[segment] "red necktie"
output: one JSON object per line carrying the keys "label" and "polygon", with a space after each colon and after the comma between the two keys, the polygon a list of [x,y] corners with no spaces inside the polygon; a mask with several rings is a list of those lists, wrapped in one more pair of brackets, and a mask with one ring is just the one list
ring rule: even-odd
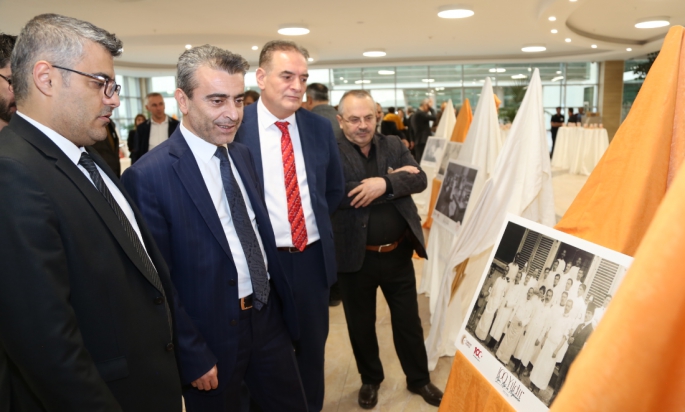
{"label": "red necktie", "polygon": [[281,142],[281,146],[284,176],[288,207],[288,218],[291,228],[291,236],[294,247],[302,252],[306,246],[308,241],[307,232],[301,201],[293,148],[291,139],[288,128],[289,122],[276,122],[275,124],[282,133]]}

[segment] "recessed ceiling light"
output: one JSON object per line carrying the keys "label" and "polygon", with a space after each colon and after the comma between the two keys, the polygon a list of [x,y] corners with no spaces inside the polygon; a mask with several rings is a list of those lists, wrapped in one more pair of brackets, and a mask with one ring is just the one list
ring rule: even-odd
{"label": "recessed ceiling light", "polygon": [[532,70],[532,68],[529,67],[528,70],[530,73]]}
{"label": "recessed ceiling light", "polygon": [[504,68],[492,68],[488,70],[490,71],[488,72],[493,73],[502,73],[506,72],[506,69]]}
{"label": "recessed ceiling light", "polygon": [[599,47],[595,44],[591,45],[591,48],[595,48]]}
{"label": "recessed ceiling light", "polygon": [[308,62],[313,62],[314,60],[314,58],[310,57],[308,58]]}
{"label": "recessed ceiling light", "polygon": [[278,33],[282,35],[295,36],[308,34],[310,31],[306,26],[299,24],[286,24],[288,25],[283,25],[279,27]]}
{"label": "recessed ceiling light", "polygon": [[434,79],[423,79],[420,81],[427,83],[431,83],[435,81]]}
{"label": "recessed ceiling light", "polygon": [[542,52],[546,50],[546,47],[543,45],[527,45],[529,46],[524,46],[521,50],[524,52],[531,52],[529,53],[536,52]]}
{"label": "recessed ceiling light", "polygon": [[565,42],[569,43],[573,40],[571,38],[567,38],[566,37]]}
{"label": "recessed ceiling light", "polygon": [[442,18],[452,19],[459,18],[465,18],[473,16],[475,14],[473,10],[470,6],[464,5],[447,5],[439,7],[438,12],[438,16]]}
{"label": "recessed ceiling light", "polygon": [[632,52],[632,48],[626,48],[626,51],[630,52],[631,50]]}
{"label": "recessed ceiling light", "polygon": [[522,74],[519,74],[511,76],[512,79],[526,79],[527,77],[526,75]]}
{"label": "recessed ceiling light", "polygon": [[556,29],[552,29],[551,32],[553,34],[557,34],[558,32],[558,30]]}
{"label": "recessed ceiling light", "polygon": [[344,77],[339,77],[339,80],[344,80]]}
{"label": "recessed ceiling light", "polygon": [[556,71],[556,74],[562,74],[562,71]]}
{"label": "recessed ceiling light", "polygon": [[550,21],[556,21],[556,17],[555,16],[551,16],[547,19]]}
{"label": "recessed ceiling light", "polygon": [[255,45],[254,47],[253,45],[251,49],[254,50],[258,50],[258,46]]}
{"label": "recessed ceiling light", "polygon": [[369,80],[359,80],[355,81],[355,84],[369,84],[372,82]]}
{"label": "recessed ceiling light", "polygon": [[670,25],[669,17],[652,17],[638,20],[635,25],[636,28],[644,29],[664,27]]}
{"label": "recessed ceiling light", "polygon": [[386,52],[382,49],[372,49],[365,51],[362,56],[369,57],[381,57],[386,56]]}
{"label": "recessed ceiling light", "polygon": [[556,81],[564,79],[564,77],[562,76],[559,76],[552,78],[551,81],[556,82]]}
{"label": "recessed ceiling light", "polygon": [[192,45],[190,44],[186,44],[185,47],[186,50],[188,50],[192,48]]}
{"label": "recessed ceiling light", "polygon": [[344,83],[348,83],[348,80],[344,80]]}
{"label": "recessed ceiling light", "polygon": [[575,2],[578,0],[568,0],[571,2]]}
{"label": "recessed ceiling light", "polygon": [[394,75],[395,73],[395,71],[389,70],[379,70],[378,73],[380,75]]}

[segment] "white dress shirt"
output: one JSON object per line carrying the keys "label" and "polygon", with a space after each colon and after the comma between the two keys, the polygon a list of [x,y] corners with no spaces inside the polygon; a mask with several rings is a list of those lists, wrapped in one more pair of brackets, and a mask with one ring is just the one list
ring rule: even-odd
{"label": "white dress shirt", "polygon": [[291,138],[303,212],[307,231],[308,245],[320,239],[318,228],[312,206],[301,142],[295,114],[285,119],[279,119],[270,112],[259,98],[257,104],[260,145],[264,178],[265,198],[276,241],[277,247],[293,247],[291,227],[288,217],[288,207],[284,176],[281,143],[282,133],[274,123],[278,121],[289,123],[288,130]]}
{"label": "white dress shirt", "polygon": [[[63,151],[66,156],[70,159],[87,178],[93,184],[91,177],[87,170],[78,164],[82,153],[87,151],[83,147],[79,147],[55,131],[22,113],[17,111],[16,113],[42,132]],[[145,243],[142,238],[141,232],[132,209],[123,194],[102,169],[96,163],[96,166],[104,182],[119,206],[129,221],[139,238],[142,245],[146,249]]]}
{"label": "white dress shirt", "polygon": [[[230,210],[220,171],[220,160],[215,155],[218,147],[206,141],[191,132],[181,122],[180,129],[194,156],[219,218],[229,246],[238,275],[238,290],[240,299],[253,293],[251,281],[247,259],[232,221]],[[228,154],[231,159],[231,168],[243,196],[251,223],[256,235],[267,269],[268,264],[261,237],[258,231],[255,214],[239,173],[235,166],[229,150]]]}
{"label": "white dress shirt", "polygon": [[156,123],[151,117],[150,122],[151,123],[150,130],[149,145],[148,150],[151,150],[155,147],[160,144],[164,141],[168,139],[169,135],[169,118],[165,114],[165,120],[160,123]]}

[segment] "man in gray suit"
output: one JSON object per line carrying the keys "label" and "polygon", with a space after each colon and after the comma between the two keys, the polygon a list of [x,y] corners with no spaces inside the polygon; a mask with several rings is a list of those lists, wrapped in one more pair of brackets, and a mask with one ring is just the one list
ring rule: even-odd
{"label": "man in gray suit", "polygon": [[425,190],[428,179],[398,136],[386,136],[376,133],[375,103],[368,91],[356,90],[346,92],[339,103],[338,120],[344,134],[338,141],[346,184],[346,196],[332,218],[338,268],[338,277],[351,343],[363,384],[359,392],[358,402],[362,408],[371,409],[377,404],[379,387],[384,378],[375,330],[376,298],[377,288],[381,288],[390,308],[394,342],[399,359],[406,376],[408,390],[421,395],[427,403],[439,406],[443,393],[431,383],[418,308],[415,276],[412,259],[414,249],[422,257],[426,257],[423,236],[417,209],[410,195]]}
{"label": "man in gray suit", "polygon": [[334,134],[336,139],[343,136],[342,130],[339,126],[337,119],[337,112],[334,107],[329,104],[329,91],[327,87],[320,83],[312,83],[307,86],[306,91],[306,100],[302,105],[302,107],[311,112],[327,118],[331,123]]}

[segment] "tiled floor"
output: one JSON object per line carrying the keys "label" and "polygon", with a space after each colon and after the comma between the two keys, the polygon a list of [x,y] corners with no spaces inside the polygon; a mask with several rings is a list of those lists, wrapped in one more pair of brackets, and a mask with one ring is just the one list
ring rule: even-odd
{"label": "tiled floor", "polygon": [[[326,393],[323,412],[333,412],[363,411],[357,403],[357,396],[361,383],[350,345],[342,305],[330,309],[330,331],[326,349]],[[426,404],[420,396],[411,393],[406,390],[405,377],[401,369],[393,344],[389,310],[381,293],[379,290],[377,310],[377,332],[382,360],[386,377],[379,391],[379,403],[373,411],[403,412],[437,411],[435,407]],[[553,173],[553,181],[555,200],[555,211],[558,219],[564,214],[586,181],[587,176],[570,175],[556,169]],[[433,383],[441,389],[445,387],[452,361],[452,357],[445,357],[440,359],[435,370],[431,374]],[[430,329],[428,299],[423,295],[418,295],[419,309],[425,337]],[[415,260],[417,286],[421,279],[423,260]]]}

